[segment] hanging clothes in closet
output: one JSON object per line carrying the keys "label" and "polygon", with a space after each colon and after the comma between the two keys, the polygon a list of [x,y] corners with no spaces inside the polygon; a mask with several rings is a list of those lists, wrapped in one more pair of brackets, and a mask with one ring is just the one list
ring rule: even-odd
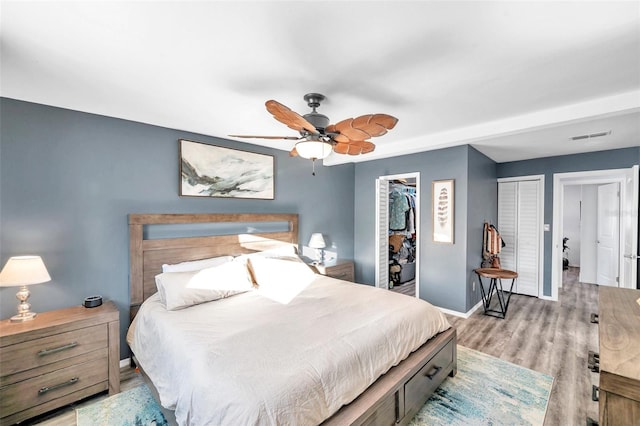
{"label": "hanging clothes in closet", "polygon": [[392,183],[389,195],[389,271],[389,279],[390,285],[399,285],[415,279],[415,263],[416,233],[415,218],[416,198],[415,187],[408,186],[401,183]]}

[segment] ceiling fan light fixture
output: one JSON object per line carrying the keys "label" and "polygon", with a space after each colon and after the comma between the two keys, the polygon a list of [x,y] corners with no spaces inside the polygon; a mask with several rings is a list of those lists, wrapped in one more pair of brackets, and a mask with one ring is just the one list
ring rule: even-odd
{"label": "ceiling fan light fixture", "polygon": [[315,141],[304,141],[298,142],[295,146],[297,152],[299,156],[306,159],[310,159],[314,160],[319,159],[323,159],[330,155],[332,151],[332,146],[330,143],[322,141]]}

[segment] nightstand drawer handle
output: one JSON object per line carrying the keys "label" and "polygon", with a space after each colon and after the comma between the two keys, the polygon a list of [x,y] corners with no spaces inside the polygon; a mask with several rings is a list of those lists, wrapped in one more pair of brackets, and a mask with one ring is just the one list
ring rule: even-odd
{"label": "nightstand drawer handle", "polygon": [[37,392],[41,395],[46,393],[60,388],[63,387],[75,384],[79,379],[78,377],[74,377],[69,380],[65,382],[49,387],[43,387]]}
{"label": "nightstand drawer handle", "polygon": [[79,344],[76,342],[72,342],[70,343],[56,348],[40,350],[37,354],[39,356],[43,356],[59,352],[65,350],[70,349],[77,346]]}

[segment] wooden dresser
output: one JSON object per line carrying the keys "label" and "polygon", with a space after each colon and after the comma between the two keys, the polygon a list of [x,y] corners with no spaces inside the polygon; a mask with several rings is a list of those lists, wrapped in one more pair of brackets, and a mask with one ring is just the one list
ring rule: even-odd
{"label": "wooden dresser", "polygon": [[600,370],[599,393],[599,426],[640,426],[640,290],[606,287],[599,287],[599,366]]}
{"label": "wooden dresser", "polygon": [[352,260],[338,259],[336,260],[330,261],[320,265],[311,264],[310,266],[318,273],[324,275],[334,278],[353,282],[355,281],[354,270],[354,263]]}
{"label": "wooden dresser", "polygon": [[110,395],[119,392],[119,313],[113,302],[107,302],[100,306],[90,309],[80,306],[37,314],[34,320],[21,323],[12,323],[8,320],[0,321],[0,417],[0,425],[14,424],[97,393],[108,390]]}

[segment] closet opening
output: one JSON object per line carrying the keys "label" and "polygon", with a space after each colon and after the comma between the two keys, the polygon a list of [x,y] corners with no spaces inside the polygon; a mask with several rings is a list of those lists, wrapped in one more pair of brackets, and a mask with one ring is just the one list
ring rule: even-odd
{"label": "closet opening", "polygon": [[380,176],[376,181],[376,286],[415,297],[419,297],[419,235],[421,231],[419,220],[420,176],[419,172],[398,175]]}

